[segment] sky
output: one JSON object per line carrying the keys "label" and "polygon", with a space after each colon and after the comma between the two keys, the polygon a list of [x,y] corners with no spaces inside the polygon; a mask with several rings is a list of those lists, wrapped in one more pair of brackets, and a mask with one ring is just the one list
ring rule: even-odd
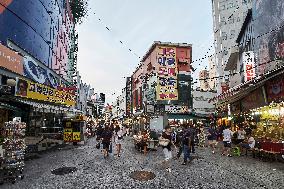
{"label": "sky", "polygon": [[[170,42],[177,43],[187,43],[192,44],[193,52],[193,60],[204,57],[207,53],[211,54],[214,52],[211,46],[213,45],[213,26],[211,4],[211,0],[89,0],[89,11],[88,16],[81,25],[77,26],[79,37],[78,69],[84,83],[90,84],[98,93],[102,92],[106,94],[106,102],[112,102],[119,95],[126,82],[125,77],[130,76],[135,70],[141,59],[137,56],[143,57],[154,41]],[[198,75],[198,71],[205,68],[208,63],[207,59],[206,61],[193,63],[193,67],[198,69],[192,74],[195,79]],[[131,53],[128,49],[132,49]],[[121,45],[120,41],[124,42]]]}

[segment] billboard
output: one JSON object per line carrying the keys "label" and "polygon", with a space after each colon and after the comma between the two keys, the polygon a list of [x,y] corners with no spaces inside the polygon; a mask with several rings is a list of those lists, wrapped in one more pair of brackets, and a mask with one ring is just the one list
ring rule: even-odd
{"label": "billboard", "polygon": [[157,56],[157,61],[159,65],[158,71],[157,88],[157,100],[178,100],[177,73],[176,49],[175,47],[169,47],[157,46],[157,51],[158,49]]}
{"label": "billboard", "polygon": [[258,63],[258,67],[257,71],[259,74],[263,74],[276,68],[277,64],[283,64],[284,56],[284,34],[283,36],[284,30],[284,0],[255,0],[253,6],[254,34],[255,32],[255,51]]}
{"label": "billboard", "polygon": [[73,106],[75,105],[75,95],[73,95],[64,91],[60,91],[47,86],[42,84],[36,83],[23,79],[19,78],[17,82],[16,92],[15,96],[31,99],[60,104],[64,105]]}
{"label": "billboard", "polygon": [[255,77],[255,63],[254,52],[252,51],[247,51],[249,52],[244,52],[242,56],[244,57],[242,57],[244,69],[244,78],[245,82],[251,80]]}
{"label": "billboard", "polygon": [[13,72],[17,73],[21,75],[23,75],[23,57],[19,55],[15,52],[4,46],[0,44],[0,67],[6,68],[7,69]]}

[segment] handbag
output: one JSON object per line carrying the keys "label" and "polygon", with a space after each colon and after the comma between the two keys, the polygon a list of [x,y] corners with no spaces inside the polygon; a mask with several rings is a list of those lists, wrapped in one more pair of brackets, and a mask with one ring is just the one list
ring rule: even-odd
{"label": "handbag", "polygon": [[99,143],[97,143],[96,146],[97,149],[100,149],[101,144]]}
{"label": "handbag", "polygon": [[170,141],[171,140],[165,139],[162,137],[160,137],[159,140],[159,144],[160,146],[164,146],[164,147],[169,145]]}

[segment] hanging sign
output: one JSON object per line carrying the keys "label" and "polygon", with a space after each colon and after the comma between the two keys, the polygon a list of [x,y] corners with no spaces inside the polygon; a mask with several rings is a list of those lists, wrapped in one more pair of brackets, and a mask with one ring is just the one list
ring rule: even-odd
{"label": "hanging sign", "polygon": [[255,77],[255,62],[254,55],[253,51],[247,51],[249,52],[244,52],[243,54],[243,58],[244,74],[245,82],[251,80]]}

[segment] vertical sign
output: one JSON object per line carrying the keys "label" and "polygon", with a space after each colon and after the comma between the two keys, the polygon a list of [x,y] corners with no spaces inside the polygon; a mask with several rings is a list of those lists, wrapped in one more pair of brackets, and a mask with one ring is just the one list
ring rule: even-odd
{"label": "vertical sign", "polygon": [[131,84],[132,86],[132,81],[131,77],[127,77],[126,82],[126,116],[129,117],[131,113],[131,103],[132,105],[131,99],[132,89]]}
{"label": "vertical sign", "polygon": [[178,100],[177,79],[177,73],[176,52],[176,48],[174,47],[166,47],[158,46],[157,59],[158,64],[159,64],[157,88],[157,100]]}
{"label": "vertical sign", "polygon": [[244,52],[243,55],[243,60],[244,72],[245,82],[251,80],[255,77],[255,62],[254,55],[253,51],[247,51],[249,52]]}

